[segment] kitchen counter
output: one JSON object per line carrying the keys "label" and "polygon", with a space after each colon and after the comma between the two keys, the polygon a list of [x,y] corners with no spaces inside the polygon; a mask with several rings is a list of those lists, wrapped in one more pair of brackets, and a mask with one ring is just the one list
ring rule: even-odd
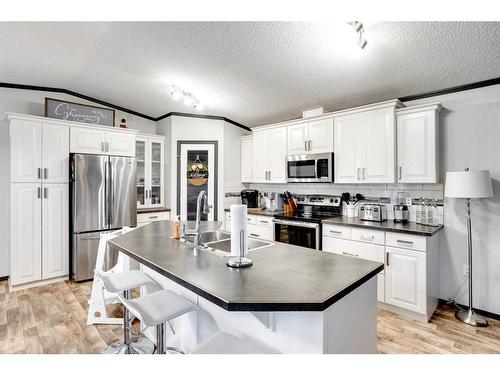
{"label": "kitchen counter", "polygon": [[331,218],[322,221],[322,224],[331,224],[365,228],[366,229],[370,229],[381,230],[389,232],[405,233],[414,235],[431,236],[443,229],[443,225],[436,227],[422,225],[411,222],[404,224],[393,223],[392,219],[384,222],[361,221],[358,217],[352,218],[345,216],[340,216]]}
{"label": "kitchen counter", "polygon": [[154,208],[138,208],[137,211],[138,214],[145,213],[165,212],[170,212],[171,210],[170,208],[158,207]]}
{"label": "kitchen counter", "polygon": [[[248,209],[247,212],[247,214],[252,215],[257,215],[273,217],[274,215],[281,214],[284,212],[282,211],[269,211],[266,209],[265,209],[258,211],[253,211],[252,209]],[[230,212],[230,208],[225,208],[224,211],[226,212]]]}
{"label": "kitchen counter", "polygon": [[120,251],[139,262],[226,310],[233,311],[320,311],[324,310],[375,276],[383,269],[383,264],[284,244],[276,244],[249,252],[247,256],[255,262],[252,267],[237,270],[226,266],[224,258],[208,251],[199,250],[195,256],[192,246],[181,241],[170,239],[173,221],[155,222],[109,241],[110,248]]}

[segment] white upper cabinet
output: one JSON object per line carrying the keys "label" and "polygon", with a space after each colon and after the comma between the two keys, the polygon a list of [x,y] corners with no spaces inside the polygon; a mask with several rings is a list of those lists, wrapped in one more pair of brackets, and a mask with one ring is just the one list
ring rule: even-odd
{"label": "white upper cabinet", "polygon": [[59,182],[63,183],[68,182],[69,144],[69,128],[65,125],[60,125],[20,119],[14,118],[10,122],[11,158],[11,182]]}
{"label": "white upper cabinet", "polygon": [[252,136],[241,137],[241,182],[253,182],[253,172],[252,163],[253,149]]}
{"label": "white upper cabinet", "polygon": [[280,127],[262,130],[254,131],[252,145],[252,158],[253,182],[262,183],[282,183],[286,182],[286,166],[287,144],[287,127]]}
{"label": "white upper cabinet", "polygon": [[403,183],[439,183],[438,152],[438,143],[439,139],[438,126],[438,119],[441,108],[440,104],[432,104],[430,105],[418,106],[401,109],[397,111],[397,150],[398,166],[397,170],[398,176],[397,181]]}
{"label": "white upper cabinet", "polygon": [[123,129],[103,129],[99,126],[92,126],[72,125],[70,132],[70,153],[81,153],[124,156],[135,157],[135,140],[137,132]]}
{"label": "white upper cabinet", "polygon": [[69,271],[69,239],[68,234],[69,221],[68,194],[68,184],[44,184],[41,192],[42,210],[42,279],[46,279],[68,275]]}
{"label": "white upper cabinet", "polygon": [[135,144],[136,152],[137,169],[136,176],[137,182],[136,186],[137,192],[137,208],[151,208],[164,207],[164,185],[164,150],[165,136],[142,135],[137,137]]}
{"label": "white upper cabinet", "polygon": [[313,153],[322,153],[333,152],[334,145],[333,126],[333,118],[328,118],[309,122],[309,151]]}
{"label": "white upper cabinet", "polygon": [[308,152],[309,128],[308,123],[299,123],[301,124],[292,125],[287,127],[288,149],[287,154],[290,155],[300,154],[304,154]]}
{"label": "white upper cabinet", "polygon": [[335,161],[335,183],[395,183],[395,159],[396,149],[395,136],[396,132],[395,115],[395,108],[402,104],[398,101],[392,101],[370,106],[366,106],[359,109],[342,111],[334,119]]}
{"label": "white upper cabinet", "polygon": [[10,160],[11,166],[11,182],[33,182],[41,180],[42,166],[41,158],[42,154],[42,130],[40,122],[14,119],[10,121],[10,144],[11,156]]}
{"label": "white upper cabinet", "polygon": [[269,182],[276,183],[282,183],[286,182],[286,155],[287,149],[286,128],[278,128],[270,131],[269,136],[268,148]]}
{"label": "white upper cabinet", "polygon": [[69,127],[63,125],[43,124],[42,135],[43,139],[42,156],[43,178],[44,182],[59,183],[64,183],[68,182],[69,176]]}
{"label": "white upper cabinet", "polygon": [[70,151],[73,153],[105,154],[105,132],[102,130],[83,127],[72,127],[70,133]]}
{"label": "white upper cabinet", "polygon": [[287,154],[290,155],[312,153],[320,153],[333,152],[333,118],[328,118],[287,126],[287,133],[288,145]]}

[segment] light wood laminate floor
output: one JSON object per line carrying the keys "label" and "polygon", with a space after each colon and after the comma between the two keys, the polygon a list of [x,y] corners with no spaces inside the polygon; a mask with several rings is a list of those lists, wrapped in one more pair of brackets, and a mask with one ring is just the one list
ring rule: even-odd
{"label": "light wood laminate floor", "polygon": [[[106,325],[90,326],[86,325],[87,311],[87,303],[91,290],[91,283],[61,282],[45,286],[14,292],[9,292],[7,281],[0,281],[0,353],[98,353],[109,344],[122,338],[122,327]],[[500,353],[500,321],[490,320],[490,328],[476,328],[465,325],[455,320],[453,316],[454,311],[449,307],[439,307],[430,323],[421,323],[387,310],[379,310],[378,319],[378,349],[380,353]],[[117,317],[121,316],[121,308],[115,305],[110,312]]]}

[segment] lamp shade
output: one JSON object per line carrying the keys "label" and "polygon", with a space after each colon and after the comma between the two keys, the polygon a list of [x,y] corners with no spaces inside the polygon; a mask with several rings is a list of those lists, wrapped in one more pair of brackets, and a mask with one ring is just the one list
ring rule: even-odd
{"label": "lamp shade", "polygon": [[473,171],[465,170],[467,171],[447,172],[446,174],[445,191],[444,193],[445,197],[456,198],[488,198],[493,196],[493,192],[489,170],[479,170]]}

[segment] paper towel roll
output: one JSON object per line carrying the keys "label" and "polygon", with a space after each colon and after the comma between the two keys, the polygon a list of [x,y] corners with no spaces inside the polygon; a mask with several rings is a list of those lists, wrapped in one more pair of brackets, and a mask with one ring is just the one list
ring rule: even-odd
{"label": "paper towel roll", "polygon": [[[247,251],[247,205],[232,204],[230,208],[231,220],[231,256],[244,256]],[[242,237],[243,239],[243,250],[241,247]]]}

